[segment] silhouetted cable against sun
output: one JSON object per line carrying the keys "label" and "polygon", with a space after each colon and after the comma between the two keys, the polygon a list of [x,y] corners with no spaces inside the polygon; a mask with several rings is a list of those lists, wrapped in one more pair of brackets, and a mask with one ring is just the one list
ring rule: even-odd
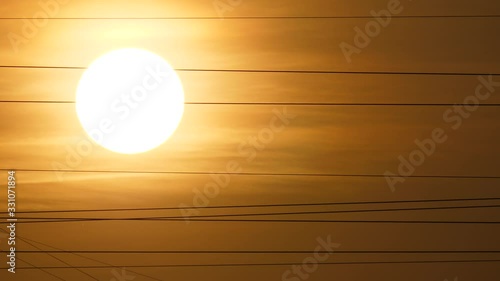
{"label": "silhouetted cable against sun", "polygon": [[[373,16],[361,15],[354,15],[352,16],[230,16],[224,17],[224,20],[299,20],[303,19],[307,20],[324,19],[373,19]],[[186,17],[51,17],[50,20],[221,20],[221,17],[191,17]],[[493,15],[391,15],[391,18],[398,19],[410,19],[417,18],[415,19],[438,18],[498,18],[500,15],[496,15],[492,14]],[[13,17],[2,17],[0,20],[22,20],[25,18]]]}
{"label": "silhouetted cable against sun", "polygon": [[[489,73],[467,72],[419,72],[375,71],[353,71],[331,70],[284,70],[262,69],[214,69],[180,68],[176,68],[175,71],[184,72],[216,72],[239,73],[279,73],[302,74],[338,74],[379,75],[418,75],[441,76],[485,76],[489,75],[496,76],[500,76],[500,73]],[[0,65],[0,68],[15,68],[38,69],[56,69],[79,70],[84,70],[88,67],[80,66],[46,66],[12,65]]]}
{"label": "silhouetted cable against sun", "polygon": [[[316,106],[314,107],[323,106],[381,106],[388,107],[393,106],[404,107],[402,106],[415,107],[425,106],[432,107],[444,107],[455,106],[457,103],[320,103],[298,102],[185,102],[184,105],[216,105],[239,106]],[[61,101],[27,100],[0,100],[0,103],[15,103],[56,104],[75,104],[75,101]],[[496,107],[500,106],[500,104],[496,103],[492,103],[488,104],[479,104],[476,106],[483,107]]]}
{"label": "silhouetted cable against sun", "polygon": [[[272,173],[250,172],[232,172],[234,173],[221,172],[185,171],[143,171],[121,170],[83,170],[69,169],[65,170],[61,169],[60,170],[48,169],[23,169],[13,168],[11,169],[0,169],[0,171],[9,171],[11,170],[29,172],[48,172],[55,173],[53,172],[68,173],[99,173],[144,174],[161,174],[184,175],[219,175],[242,176],[258,176],[281,177],[289,176],[290,177],[355,177],[378,178],[385,178],[387,176],[383,174],[347,174],[325,173]],[[431,178],[454,179],[500,179],[500,176],[486,176],[464,175],[410,175],[405,178]]]}

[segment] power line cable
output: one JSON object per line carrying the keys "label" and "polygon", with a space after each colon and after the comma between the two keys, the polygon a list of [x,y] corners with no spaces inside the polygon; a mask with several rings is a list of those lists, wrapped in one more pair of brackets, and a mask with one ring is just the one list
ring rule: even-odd
{"label": "power line cable", "polygon": [[[382,106],[387,107],[396,106],[400,107],[404,106],[413,107],[421,106],[434,107],[448,107],[457,105],[457,103],[332,103],[294,102],[185,102],[184,105],[211,105],[244,106],[248,105],[255,106],[321,106]],[[75,104],[75,101],[66,101],[44,100],[0,100],[0,103],[6,103],[47,104]],[[500,106],[500,103],[490,103],[488,104],[479,104],[476,106],[485,107],[496,107]]]}
{"label": "power line cable", "polygon": [[[162,207],[140,208],[96,209],[68,210],[48,210],[26,211],[16,211],[17,214],[28,214],[51,213],[61,213],[84,212],[105,212],[128,211],[147,211],[170,210],[206,209],[246,208],[258,208],[281,207],[302,207],[306,206],[309,207],[320,206],[353,205],[375,204],[379,204],[383,205],[388,204],[426,203],[456,202],[485,201],[500,200],[500,197],[483,197],[481,198],[458,198],[436,199],[405,200],[379,201],[362,201],[344,202],[340,201],[334,202],[304,203],[273,204],[259,204],[237,205],[198,206],[182,207]],[[9,212],[0,212],[0,214],[6,214]]]}
{"label": "power line cable", "polygon": [[[470,209],[485,208],[500,208],[499,204],[494,205],[463,206],[430,207],[404,208],[380,209],[372,209],[350,210],[339,210],[317,211],[289,212],[279,212],[257,213],[226,214],[200,215],[196,215],[188,216],[188,218],[210,218],[233,217],[263,216],[292,215],[330,214],[347,213],[385,212],[402,211],[413,211],[436,210]],[[155,216],[153,217],[138,217],[116,218],[83,217],[16,217],[20,220],[74,220],[78,221],[83,220],[114,220],[118,219],[129,220],[139,220],[144,219],[144,220],[167,219],[180,219],[187,218],[184,216]]]}
{"label": "power line cable", "polygon": [[[191,222],[228,222],[251,223],[349,223],[378,224],[455,224],[488,225],[496,225],[500,224],[500,221],[451,221],[437,220],[433,221],[427,220],[315,220],[293,219],[211,219],[207,218],[201,219],[186,217],[185,218],[167,219],[155,219],[133,218],[117,218],[95,219],[85,219],[63,220],[47,220],[25,221],[19,220],[15,222],[19,224],[56,223],[87,222],[129,221],[145,222],[143,221],[152,222],[184,222],[188,221]],[[0,224],[7,224],[10,222],[0,222]]]}
{"label": "power line cable", "polygon": [[[287,176],[294,177],[356,177],[379,178],[385,178],[387,175],[379,174],[346,174],[324,173],[273,173],[251,172],[235,172],[231,173],[223,172],[213,172],[191,171],[143,171],[121,170],[79,170],[73,169],[63,170],[41,169],[19,169],[13,168],[11,169],[0,169],[0,171],[11,171],[11,170],[23,172],[41,172],[64,173],[112,173],[135,174],[158,174],[181,175],[216,175],[239,176],[270,176],[283,177]],[[411,175],[404,178],[428,178],[451,179],[500,179],[500,176],[485,176],[463,175]]]}
{"label": "power line cable", "polygon": [[[46,247],[60,251],[62,253],[67,253],[76,256],[108,266],[113,267],[111,264],[98,260],[97,259],[85,256],[82,254],[77,253],[64,250],[35,240],[29,239],[25,237],[20,237],[26,240],[27,240],[37,244],[39,244]],[[163,281],[163,280],[144,274],[128,269],[127,271],[150,279],[159,281]],[[22,250],[20,251],[15,251],[18,252],[23,252]],[[51,251],[47,251],[45,252],[49,252]],[[120,267],[115,267],[118,268]]]}
{"label": "power line cable", "polygon": [[[316,253],[320,254],[331,253],[331,251],[327,251],[321,250],[317,251],[303,250],[44,250],[40,251],[28,250],[19,250],[18,253],[31,254],[42,254],[46,253],[59,254],[73,254],[77,253],[82,254],[312,254]],[[500,250],[335,250],[335,254],[499,254]],[[9,252],[7,251],[0,251],[1,252]]]}
{"label": "power line cable", "polygon": [[[168,264],[146,265],[120,265],[110,266],[112,267],[135,268],[169,268],[192,267],[252,267],[275,266],[286,266],[303,265],[303,263],[291,262],[287,263],[225,263],[203,264]],[[429,264],[452,263],[479,263],[500,262],[500,259],[480,259],[476,260],[428,260],[406,261],[374,261],[352,262],[318,262],[318,265],[359,265],[382,264]],[[103,269],[110,268],[109,266],[75,266],[82,269]],[[74,267],[46,266],[39,268],[50,269],[61,269],[76,268]],[[20,267],[19,270],[25,270],[36,269],[30,267]]]}
{"label": "power line cable", "polygon": [[[344,74],[367,75],[414,75],[437,76],[486,76],[490,75],[499,77],[500,73],[496,73],[458,72],[414,72],[380,71],[349,71],[327,70],[288,70],[256,69],[206,69],[184,68],[178,68],[174,71],[185,72],[208,72],[243,73],[278,73],[301,74]],[[78,70],[84,70],[88,67],[76,66],[38,66],[30,65],[32,66],[24,65],[0,65],[0,68],[13,68],[36,69],[55,69]]]}
{"label": "power line cable", "polygon": [[[138,17],[58,17],[50,18],[50,20],[222,20],[220,19],[229,20],[298,20],[335,19],[374,19],[374,16],[362,15],[357,15],[355,16],[243,16],[215,17]],[[435,18],[499,18],[500,15],[481,15],[475,14],[477,15],[392,15],[391,18],[400,19],[411,19],[418,18],[416,19]],[[22,20],[26,18],[12,17],[3,17],[5,18],[0,18],[0,20]]]}

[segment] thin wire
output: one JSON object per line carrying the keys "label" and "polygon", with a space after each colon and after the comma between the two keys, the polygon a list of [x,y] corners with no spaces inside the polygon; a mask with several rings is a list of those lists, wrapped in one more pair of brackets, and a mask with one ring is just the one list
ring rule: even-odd
{"label": "thin wire", "polygon": [[[347,205],[379,204],[390,204],[413,203],[434,203],[438,202],[485,201],[500,200],[500,197],[486,197],[484,198],[461,198],[439,199],[404,200],[390,201],[365,201],[343,202],[331,202],[309,203],[270,204],[232,205],[203,206],[169,207],[136,208],[103,209],[59,210],[31,211],[17,211],[16,214],[28,214],[51,213],[63,213],[86,212],[105,212],[128,211],[147,211],[170,210],[208,209],[244,208],[257,208],[280,207],[290,207],[313,206],[324,206]],[[6,214],[9,212],[0,212],[0,214]]]}
{"label": "thin wire", "polygon": [[[231,214],[200,215],[186,216],[189,218],[210,218],[233,217],[265,216],[296,215],[326,214],[350,213],[379,212],[406,211],[440,210],[463,209],[488,208],[499,208],[500,205],[496,204],[497,205],[467,206],[457,206],[435,207],[400,208],[388,209],[372,209],[350,210],[340,210],[318,211],[288,212],[253,213]],[[155,217],[150,217],[106,218],[65,217],[16,217],[20,220],[72,220],[79,221],[86,220],[84,221],[101,220],[115,220],[119,219],[124,220],[145,220],[168,219],[182,219],[187,217],[179,216],[157,216]]]}
{"label": "thin wire", "polygon": [[[390,201],[365,201],[343,202],[331,202],[309,203],[270,204],[261,204],[239,205],[228,205],[206,206],[167,207],[137,208],[104,209],[93,209],[71,210],[56,210],[34,211],[16,211],[17,214],[28,214],[51,213],[63,213],[86,212],[99,212],[144,211],[173,210],[205,209],[215,209],[238,208],[258,208],[281,207],[292,207],[315,206],[324,206],[347,205],[379,204],[395,204],[418,203],[454,202],[469,201],[485,201],[500,200],[500,197],[485,197],[483,198],[461,198],[439,199],[404,200]],[[6,214],[9,212],[0,212],[0,214]]]}
{"label": "thin wire", "polygon": [[[157,17],[60,17],[50,18],[50,20],[224,20],[275,20],[284,20],[307,19],[373,19],[373,16],[231,16],[229,17]],[[498,18],[500,15],[393,15],[392,18],[408,19],[417,18]],[[0,20],[22,20],[25,18],[14,17],[0,18]]]}
{"label": "thin wire", "polygon": [[[17,255],[16,259],[21,261],[33,267],[34,268],[38,269],[60,280],[65,281],[67,281],[66,280],[44,269],[34,265],[30,263],[25,260],[20,258]],[[2,229],[0,230],[8,235],[8,232],[5,230]],[[18,238],[22,240],[23,239],[18,236],[17,238]],[[42,250],[40,248],[34,247],[38,249],[38,250]],[[9,251],[4,251],[7,252],[11,252]],[[18,252],[17,250],[16,253]],[[24,242],[26,242],[25,240]],[[2,252],[4,252],[3,250]]]}
{"label": "thin wire", "polygon": [[[357,223],[380,224],[459,224],[496,225],[500,224],[500,221],[439,221],[417,220],[341,220],[315,220],[293,219],[208,219],[199,219],[186,216],[185,218],[167,219],[121,218],[89,219],[51,220],[43,221],[39,220],[33,221],[26,221],[18,220],[16,224],[57,223],[86,222],[127,221],[136,221],[159,222],[222,222],[258,223]],[[7,224],[10,222],[0,222],[0,224]]]}
{"label": "thin wire", "polygon": [[[46,253],[46,254],[60,262],[68,266],[72,267],[72,265],[68,263],[54,255],[50,253]],[[92,279],[99,281],[100,280],[79,268],[77,268],[75,267],[76,270]],[[17,237],[17,238],[31,246],[41,251],[43,251],[42,249],[28,241],[20,237]]]}
{"label": "thin wire", "polygon": [[[177,68],[176,71],[183,72],[215,72],[238,73],[278,73],[301,74],[344,74],[367,75],[419,75],[442,76],[487,76],[485,75],[499,76],[500,73],[471,73],[449,72],[414,72],[368,71],[356,71],[312,70],[281,70],[235,69],[204,69],[182,68]],[[84,70],[88,67],[74,66],[44,66],[10,65],[0,65],[0,68],[14,68],[37,69],[56,69],[79,70]]]}
{"label": "thin wire", "polygon": [[[320,251],[300,250],[78,250],[46,251],[21,250],[17,253],[34,254],[50,253],[57,254],[72,254],[76,253],[87,254],[165,254],[312,254],[316,253],[320,254],[327,253],[331,253],[331,251],[319,250]],[[445,250],[441,251],[437,250],[403,250],[399,251],[383,250],[375,250],[371,251],[367,250],[359,250],[343,251],[335,250],[335,254],[496,254],[500,253],[500,250],[451,250],[447,251]],[[9,251],[0,251],[0,253],[3,252],[7,253]]]}
{"label": "thin wire", "polygon": [[[266,266],[287,266],[302,265],[302,262],[298,263],[228,263],[206,264],[172,264],[150,265],[127,265],[111,266],[114,267],[139,268],[163,268],[196,267],[237,267],[241,266],[248,267],[259,266],[257,267]],[[473,263],[496,262],[500,262],[500,259],[483,259],[481,260],[437,260],[431,261],[427,260],[417,261],[376,261],[354,262],[318,262],[317,265],[356,265],[379,264],[411,264],[456,263]],[[78,266],[78,268],[91,269],[95,269],[110,268],[110,266]],[[41,268],[50,269],[68,269],[68,267],[52,266],[41,267]],[[19,270],[29,270],[35,268],[27,267],[20,267]],[[1,269],[7,269],[5,268],[0,268]]]}
{"label": "thin wire", "polygon": [[[61,248],[54,247],[44,243],[24,237],[21,237],[24,239],[47,247],[50,248],[76,256],[81,257],[88,260],[113,267],[111,264],[92,258],[76,253],[74,253],[60,249]],[[128,270],[129,272],[142,276],[155,280],[159,281],[163,281],[163,280],[137,272],[132,270]],[[23,252],[21,251],[15,251],[18,252]],[[115,267],[118,268],[120,267]]]}
{"label": "thin wire", "polygon": [[[42,169],[18,169],[14,168],[12,169],[0,169],[0,171],[10,171],[35,172],[45,172],[68,173],[112,173],[135,174],[160,174],[183,175],[217,175],[240,176],[280,176],[303,177],[356,177],[379,178],[385,178],[385,175],[377,174],[344,174],[322,173],[270,173],[248,172],[235,172],[231,173],[219,172],[184,171],[142,171],[120,170],[69,170],[60,169],[62,170]],[[431,178],[454,179],[500,179],[500,176],[468,176],[454,175],[456,176],[448,175],[411,175],[404,178]]]}
{"label": "thin wire", "polygon": [[52,273],[47,270],[34,265],[30,263],[25,260],[18,257],[16,259],[21,261],[27,264],[36,269],[38,269],[45,273],[58,279],[63,281],[67,281],[67,280],[60,277]]}
{"label": "thin wire", "polygon": [[[447,106],[454,106],[458,103],[322,103],[300,102],[185,102],[184,105],[222,105],[243,106],[247,105],[264,106],[410,106],[431,106],[436,107]],[[66,101],[44,100],[0,100],[0,103],[29,103],[52,104],[75,104],[75,101]],[[492,103],[488,104],[479,104],[476,106],[485,107],[496,107],[500,106],[500,104],[496,103]]]}

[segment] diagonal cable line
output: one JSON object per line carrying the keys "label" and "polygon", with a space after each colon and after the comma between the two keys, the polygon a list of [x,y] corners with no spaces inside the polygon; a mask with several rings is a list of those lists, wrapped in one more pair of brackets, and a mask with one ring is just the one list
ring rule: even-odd
{"label": "diagonal cable line", "polygon": [[[186,218],[164,219],[155,219],[133,218],[117,218],[95,219],[73,219],[67,220],[63,219],[57,220],[46,220],[24,221],[16,221],[17,224],[55,223],[90,222],[126,221],[147,222],[185,222],[187,221],[192,222],[229,222],[252,223],[348,223],[355,224],[359,223],[366,224],[452,224],[495,225],[500,224],[500,221],[465,221],[433,220],[325,220],[327,219],[319,220],[293,219],[224,219],[196,218],[184,217]],[[8,224],[8,222],[0,222],[0,224]]]}
{"label": "diagonal cable line", "polygon": [[[68,266],[73,267],[72,265],[65,261],[50,253],[46,253],[46,254],[64,264]],[[37,246],[26,240],[21,237],[16,237],[25,243],[41,251],[43,251],[42,249]],[[79,268],[75,268],[76,270],[85,275],[97,281],[99,281],[100,280]]]}
{"label": "diagonal cable line", "polygon": [[[147,211],[170,210],[206,209],[215,209],[238,208],[258,208],[281,207],[325,206],[346,205],[380,204],[384,205],[387,204],[426,203],[449,202],[456,202],[485,201],[500,200],[500,197],[483,197],[481,198],[459,198],[437,199],[404,200],[380,201],[362,201],[344,202],[340,201],[336,202],[302,203],[274,204],[261,204],[239,205],[224,205],[181,207],[162,207],[140,208],[103,209],[61,210],[47,210],[25,211],[16,211],[17,214],[28,214],[51,213],[62,213],[85,212],[106,212],[129,211]],[[9,212],[0,212],[0,214],[6,214]]]}
{"label": "diagonal cable line", "polygon": [[[283,263],[225,263],[203,264],[168,264],[146,265],[117,265],[111,267],[143,268],[170,268],[193,267],[252,267],[275,266],[286,266],[303,265],[303,262],[285,262]],[[484,263],[493,262],[495,263],[500,262],[500,259],[480,259],[474,260],[471,259],[467,260],[419,260],[397,261],[372,261],[350,262],[318,262],[317,265],[358,265],[381,264],[430,264],[453,263]],[[103,269],[110,268],[110,266],[77,266],[78,268],[85,269]],[[48,266],[39,268],[47,269],[66,269],[69,267],[53,266]],[[25,270],[36,269],[31,267],[20,267],[19,270]]]}
{"label": "diagonal cable line", "polygon": [[[290,212],[280,212],[258,213],[225,214],[201,215],[192,215],[187,218],[209,218],[232,217],[262,216],[291,215],[329,214],[348,213],[384,212],[405,211],[443,210],[464,209],[491,208],[500,208],[500,203],[495,205],[462,206],[429,207],[405,208],[381,209],[372,209],[350,210],[338,210],[316,211]],[[73,220],[77,221],[86,220],[90,221],[93,220],[114,220],[118,219],[129,220],[136,220],[175,219],[182,219],[187,217],[179,216],[155,216],[153,217],[140,217],[118,218],[81,217],[18,217],[19,220]]]}
{"label": "diagonal cable line", "polygon": [[58,279],[63,281],[67,281],[67,280],[60,277],[52,273],[46,269],[42,268],[41,268],[30,263],[25,260],[18,257],[16,259],[21,261],[36,269],[38,269],[43,272]]}
{"label": "diagonal cable line", "polygon": [[[82,255],[84,253],[80,253],[68,251],[55,247],[49,245],[41,242],[26,238],[27,237],[21,237],[22,239],[33,242],[34,243],[39,244],[46,247],[57,250],[58,251],[46,251],[44,252],[63,253],[71,254],[75,256],[76,256],[92,261],[108,266],[113,267],[115,267],[110,264],[96,259]],[[131,270],[127,270],[127,271],[153,280],[162,281],[164,280],[159,279]],[[22,250],[20,251],[15,251],[18,252],[23,252]],[[115,268],[119,268],[121,267],[117,267]]]}
{"label": "diagonal cable line", "polygon": [[[23,259],[19,258],[19,256],[17,256],[16,259],[21,261],[29,265],[34,268],[38,269],[46,273],[47,274],[52,276],[60,280],[65,281],[67,281],[66,280],[52,273],[47,270],[34,265],[30,263]],[[6,230],[2,229],[0,230],[8,235],[8,233]],[[39,248],[35,246],[35,248],[41,251],[44,251]],[[17,237],[20,239],[23,241],[22,238]],[[9,251],[4,251],[7,252],[11,252]],[[18,252],[20,251],[16,251],[16,253]],[[5,252],[3,251],[2,251],[0,252]],[[25,240],[24,242],[26,242]]]}

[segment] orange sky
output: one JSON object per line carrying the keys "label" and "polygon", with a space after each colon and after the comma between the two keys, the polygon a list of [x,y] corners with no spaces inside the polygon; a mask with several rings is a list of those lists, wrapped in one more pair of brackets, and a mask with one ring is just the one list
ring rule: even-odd
{"label": "orange sky", "polygon": [[[500,179],[410,178],[392,193],[383,177],[362,177],[349,175],[380,175],[398,169],[398,155],[408,155],[415,147],[414,140],[428,138],[435,127],[445,128],[450,138],[414,172],[416,176],[497,176],[500,163],[500,112],[497,106],[482,106],[454,132],[443,119],[443,113],[452,106],[405,106],[401,104],[459,104],[474,92],[479,82],[476,75],[406,75],[339,73],[258,73],[251,70],[500,74],[499,17],[395,18],[351,63],[347,62],[338,44],[353,41],[355,26],[364,26],[370,18],[284,19],[219,19],[211,0],[157,1],[73,0],[59,8],[51,20],[15,52],[8,38],[10,33],[22,34],[23,19],[0,19],[0,116],[0,169],[53,170],[54,162],[84,173],[18,172],[18,210],[48,210],[192,206],[195,192],[214,180],[206,173],[226,171],[227,162],[237,161],[245,173],[312,174],[348,175],[340,177],[231,175],[231,184],[210,201],[210,205],[267,204],[498,197]],[[268,224],[264,223],[150,222],[89,222],[18,225],[18,235],[66,250],[150,250],[169,249],[192,250],[314,250],[317,237],[330,236],[344,250],[485,250],[498,248],[500,229],[495,225]],[[233,103],[263,102],[334,103],[348,104],[377,103],[398,105],[372,106],[217,105],[187,104],[182,122],[174,135],[161,147],[141,155],[119,155],[94,145],[93,152],[74,165],[67,162],[68,151],[87,138],[77,119],[74,103],[76,86],[84,68],[104,52],[125,47],[145,48],[162,56],[176,68],[185,87],[186,102]],[[454,280],[499,280],[498,265],[494,263],[463,264],[322,266],[307,280]],[[370,11],[385,9],[388,1],[292,0],[266,1],[248,0],[226,13],[226,17],[320,16],[327,17],[370,16]],[[136,269],[140,272],[164,280],[279,280],[287,267]],[[153,255],[90,255],[94,259],[114,264],[247,262],[254,263],[301,261],[306,255]],[[404,3],[403,16],[463,16],[500,15],[500,2],[492,0],[462,1],[443,0],[438,3],[423,0]],[[499,209],[464,210],[361,214],[309,215],[300,218],[335,219],[496,220]],[[274,110],[285,110],[296,117],[250,162],[238,150],[238,146],[270,125]],[[1,18],[30,18],[41,9],[34,0],[6,1],[0,8]],[[333,254],[331,261],[391,260],[423,258],[417,255],[366,255]],[[0,280],[58,280],[39,270],[25,270],[13,275],[1,269]],[[19,257],[38,266],[64,265],[45,254],[24,254]],[[92,278],[74,270],[51,270],[65,280],[88,280]],[[196,175],[108,173],[84,172],[101,170],[144,172],[202,172]],[[113,280],[111,269],[84,270],[99,280]],[[72,265],[97,264],[70,254],[57,255]],[[433,258],[495,258],[495,255],[437,255]],[[498,91],[483,104],[500,104]],[[15,66],[72,67],[78,69],[20,68]],[[246,72],[209,72],[188,70],[250,70]],[[180,215],[179,211],[146,213],[150,215]],[[19,241],[18,250],[36,249]],[[0,205],[5,210],[7,197],[1,194]],[[0,250],[6,250],[5,240],[0,236]],[[137,274],[135,280],[153,280]],[[191,17],[211,17],[216,19],[185,19]],[[291,207],[271,211],[296,211]],[[0,177],[3,189],[8,178]],[[151,19],[170,16],[181,19]],[[218,213],[202,209],[201,214]]]}

